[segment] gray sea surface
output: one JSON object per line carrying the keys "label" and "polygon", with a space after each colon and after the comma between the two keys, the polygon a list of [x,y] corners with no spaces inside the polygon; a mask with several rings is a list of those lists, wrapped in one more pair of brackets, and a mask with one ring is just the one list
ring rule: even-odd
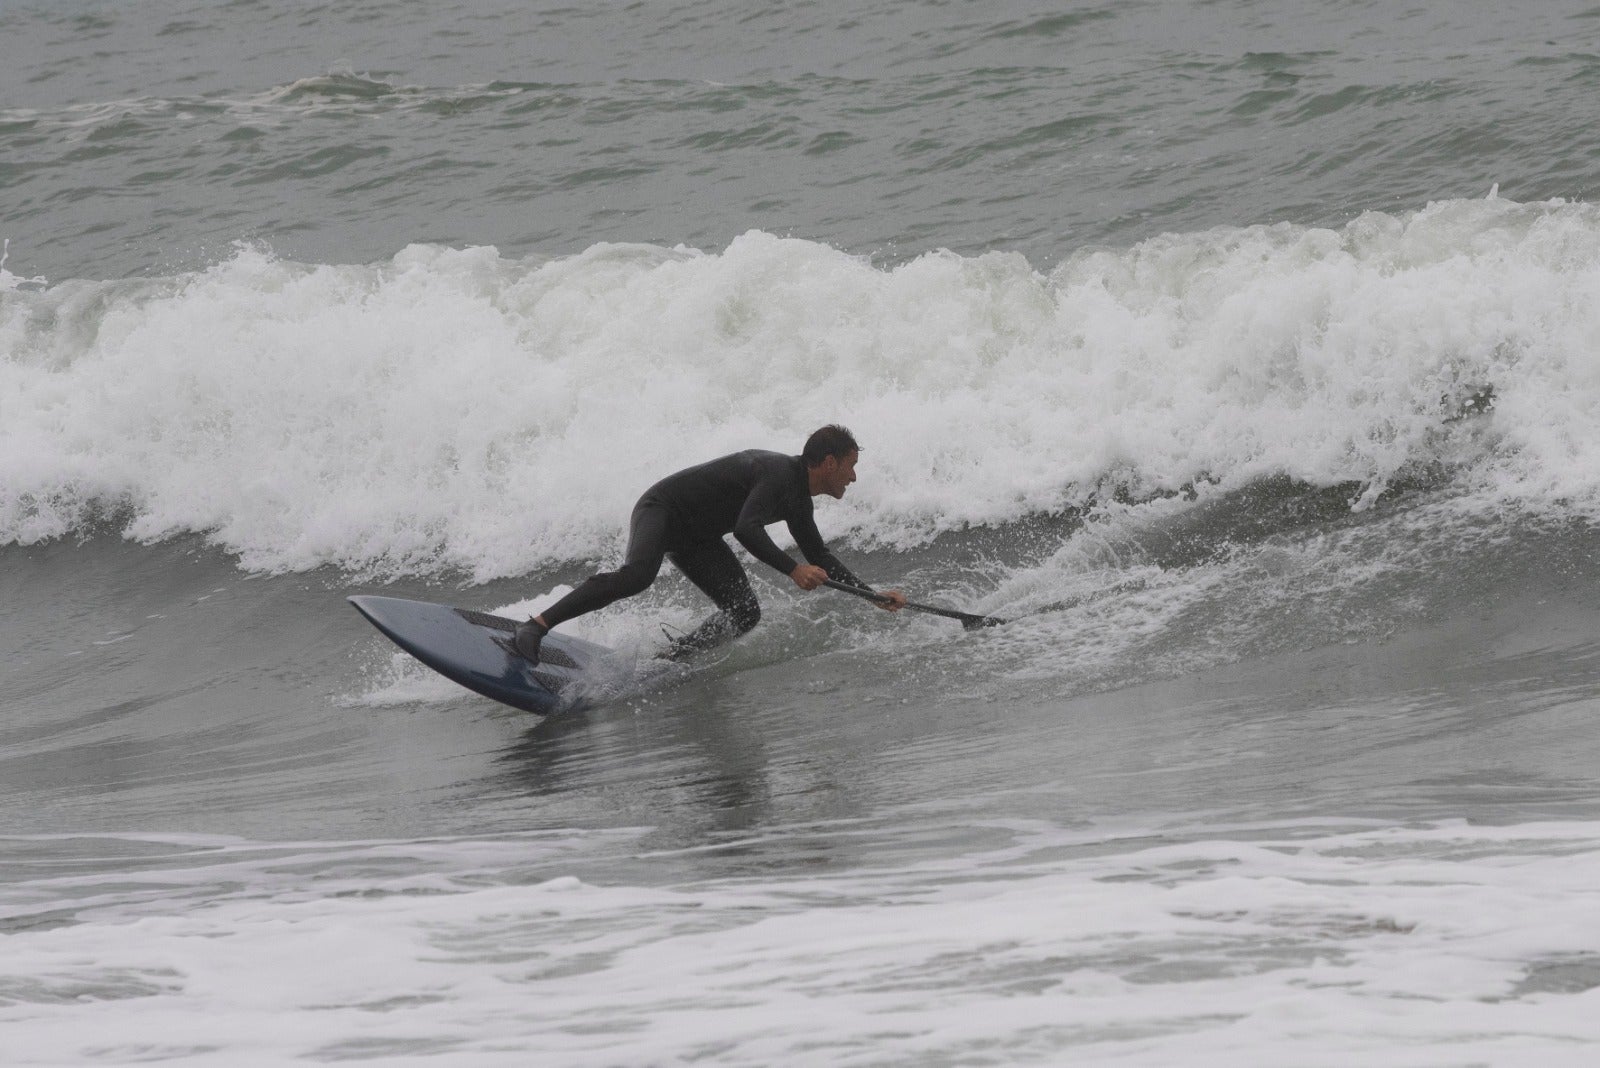
{"label": "gray sea surface", "polygon": [[348,263],[384,259],[412,242],[495,246],[507,255],[563,255],[609,240],[718,249],[749,228],[796,236],[896,263],[931,249],[1019,251],[1042,268],[1087,245],[1131,243],[1158,233],[1273,222],[1336,226],[1366,211],[1414,210],[1433,200],[1482,196],[1493,186],[1520,202],[1589,195],[1599,155],[1595,5],[1544,0],[1510,10],[1485,0],[1414,6],[1356,0],[1316,4],[1142,0],[1111,4],[884,2],[733,6],[716,0],[629,4],[149,3],[7,3],[0,15],[0,234],[12,242],[10,270],[26,276],[116,278],[208,263],[240,240],[261,241],[293,260]]}
{"label": "gray sea surface", "polygon": [[[1124,2],[506,3],[0,0],[0,901],[0,1059],[9,1064],[1218,1064],[1586,1064],[1600,1035],[1600,733],[1599,216],[1588,202],[1600,173],[1600,4]],[[862,436],[861,483],[816,513],[837,553],[877,585],[1009,621],[982,632],[794,587],[747,558],[764,610],[756,631],[672,677],[622,671],[613,700],[541,721],[455,687],[390,646],[344,599],[373,592],[522,616],[618,558],[631,499],[671,468],[739,447],[789,448],[833,418]],[[671,567],[647,594],[571,625],[640,664],[709,606]]]}

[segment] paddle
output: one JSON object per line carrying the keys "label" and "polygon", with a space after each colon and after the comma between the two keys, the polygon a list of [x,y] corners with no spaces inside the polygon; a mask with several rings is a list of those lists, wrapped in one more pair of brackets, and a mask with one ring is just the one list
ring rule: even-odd
{"label": "paddle", "polygon": [[[965,630],[970,630],[1001,625],[1007,621],[999,618],[976,615],[907,601],[904,608],[925,613],[960,620]],[[875,592],[848,585],[828,578],[823,584],[833,589],[848,593],[879,603],[884,603],[889,599]]]}

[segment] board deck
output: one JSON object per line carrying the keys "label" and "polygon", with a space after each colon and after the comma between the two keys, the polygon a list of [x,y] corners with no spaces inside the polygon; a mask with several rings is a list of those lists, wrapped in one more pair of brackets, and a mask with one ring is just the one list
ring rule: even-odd
{"label": "board deck", "polygon": [[512,640],[518,621],[474,610],[427,602],[379,596],[360,595],[348,597],[349,602],[386,637],[424,664],[462,686],[507,705],[546,716],[582,705],[583,675],[594,663],[612,652],[605,647],[566,635],[548,634],[542,642],[540,662],[536,667],[514,651]]}

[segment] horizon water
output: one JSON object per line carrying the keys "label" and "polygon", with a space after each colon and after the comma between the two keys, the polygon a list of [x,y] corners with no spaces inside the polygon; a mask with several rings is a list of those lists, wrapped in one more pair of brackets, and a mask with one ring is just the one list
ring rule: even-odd
{"label": "horizon water", "polygon": [[[1397,5],[1220,3],[637,5],[89,3],[0,6],[0,1058],[11,1064],[1395,1064],[1587,1064],[1600,982],[1599,708],[1600,246],[1593,3]],[[796,451],[810,428],[838,420],[863,441],[858,483],[817,510],[829,544],[871,583],[1011,622],[980,632],[794,588],[746,557],[764,608],[760,628],[670,680],[543,722],[464,692],[388,646],[343,600],[370,591],[522,615],[619,559],[631,502],[668,471],[743,447]],[[568,627],[640,660],[709,607],[670,567],[652,589]]]}

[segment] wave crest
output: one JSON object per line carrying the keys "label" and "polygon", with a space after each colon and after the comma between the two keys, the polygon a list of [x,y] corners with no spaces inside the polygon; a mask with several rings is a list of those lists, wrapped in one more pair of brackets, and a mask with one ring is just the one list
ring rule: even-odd
{"label": "wave crest", "polygon": [[866,543],[910,547],[947,530],[1078,508],[1107,492],[1158,496],[1203,482],[1231,489],[1274,477],[1316,486],[1358,485],[1357,508],[1417,472],[1448,472],[1499,498],[1588,509],[1598,497],[1600,382],[1591,356],[1599,339],[1600,220],[1586,204],[1446,201],[1405,217],[1369,212],[1338,231],[1283,225],[1165,235],[1129,249],[1084,250],[1045,275],[1017,255],[935,253],[889,268],[814,243],[751,231],[719,253],[604,243],[567,258],[508,260],[491,248],[410,247],[385,264],[301,265],[243,245],[207,271],[152,281],[80,282],[0,291],[0,541],[25,543],[66,534],[113,512],[135,539],[202,531],[256,569],[283,571],[327,565],[392,573],[466,572],[477,581],[613,552],[630,502],[662,473],[740,447],[795,450],[815,424],[850,423],[866,447],[860,481],[843,504],[824,503],[823,526]]}

